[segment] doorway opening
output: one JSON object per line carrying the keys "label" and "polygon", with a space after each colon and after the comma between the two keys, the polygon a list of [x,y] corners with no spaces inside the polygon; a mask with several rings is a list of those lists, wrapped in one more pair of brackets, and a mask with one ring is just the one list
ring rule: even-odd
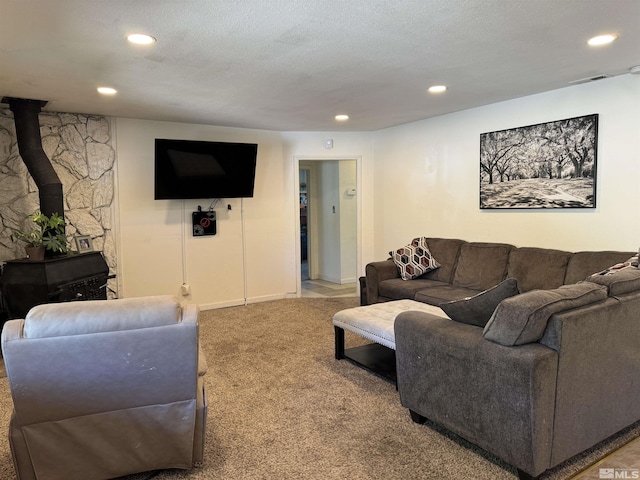
{"label": "doorway opening", "polygon": [[299,189],[300,259],[300,291],[302,297],[324,297],[357,296],[358,253],[357,248],[358,240],[357,161],[353,159],[320,159],[318,160],[300,160],[298,166]]}

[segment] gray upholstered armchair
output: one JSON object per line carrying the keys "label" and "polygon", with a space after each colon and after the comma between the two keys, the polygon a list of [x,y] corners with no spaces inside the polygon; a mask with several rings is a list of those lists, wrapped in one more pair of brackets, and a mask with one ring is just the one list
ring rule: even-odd
{"label": "gray upholstered armchair", "polygon": [[207,409],[203,378],[207,364],[199,350],[198,331],[198,307],[194,305],[181,306],[174,296],[155,296],[117,300],[76,302],[41,305],[33,308],[24,319],[7,321],[2,332],[2,349],[14,406],[9,432],[10,444],[18,479],[106,479],[139,472],[168,468],[191,468],[202,462]]}

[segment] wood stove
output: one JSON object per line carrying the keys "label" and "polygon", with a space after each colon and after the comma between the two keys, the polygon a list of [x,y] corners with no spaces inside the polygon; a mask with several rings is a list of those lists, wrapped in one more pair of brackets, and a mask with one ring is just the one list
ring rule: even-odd
{"label": "wood stove", "polygon": [[2,294],[2,302],[6,319],[23,318],[33,306],[45,303],[97,299],[107,299],[106,286],[109,275],[109,267],[100,252],[90,252],[86,253],[46,259],[41,261],[23,260],[15,260],[9,261],[4,265],[0,279],[0,290]]}

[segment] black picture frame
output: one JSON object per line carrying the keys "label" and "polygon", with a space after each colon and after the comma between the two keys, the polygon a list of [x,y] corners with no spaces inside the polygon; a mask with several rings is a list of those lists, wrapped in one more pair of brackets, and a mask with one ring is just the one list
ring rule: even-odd
{"label": "black picture frame", "polygon": [[480,209],[545,209],[568,208],[596,208],[596,175],[597,157],[598,113],[510,129],[484,133],[480,135]]}

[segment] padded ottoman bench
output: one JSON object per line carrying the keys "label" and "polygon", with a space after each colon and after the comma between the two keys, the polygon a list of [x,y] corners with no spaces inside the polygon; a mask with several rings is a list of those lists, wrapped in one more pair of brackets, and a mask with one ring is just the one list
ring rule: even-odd
{"label": "padded ottoman bench", "polygon": [[[351,308],[337,312],[333,317],[333,322],[335,334],[335,359],[347,359],[382,376],[395,382],[396,378],[395,367],[395,346],[394,323],[398,314],[405,311],[421,311],[444,318],[449,318],[439,307],[411,300],[405,299]],[[370,344],[345,350],[344,337],[344,330],[349,331],[374,342]]]}

